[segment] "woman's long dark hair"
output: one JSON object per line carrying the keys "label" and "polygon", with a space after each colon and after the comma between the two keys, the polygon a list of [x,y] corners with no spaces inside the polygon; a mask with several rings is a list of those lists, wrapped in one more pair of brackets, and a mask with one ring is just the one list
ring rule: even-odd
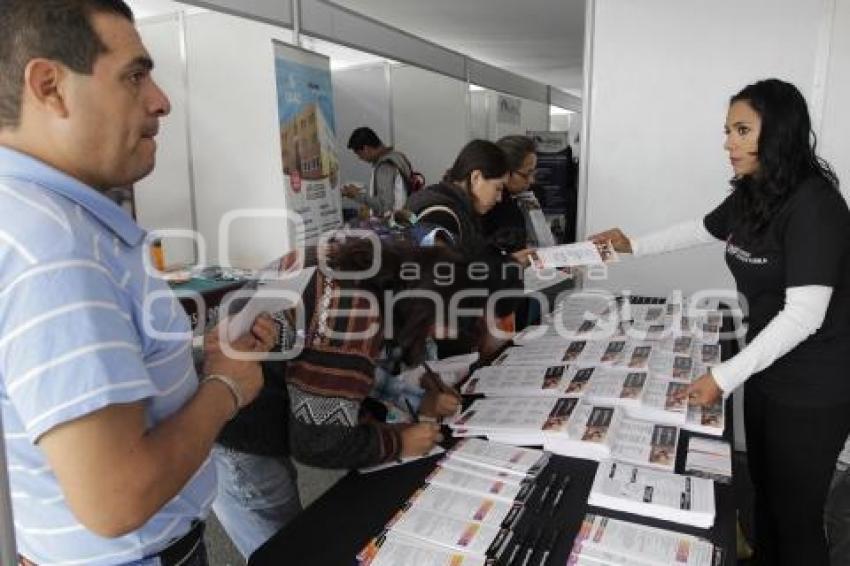
{"label": "woman's long dark hair", "polygon": [[830,165],[816,154],[816,136],[812,130],[810,117],[805,99],[794,85],[777,79],[766,79],[747,86],[731,98],[730,104],[741,101],[748,103],[761,118],[761,128],[758,141],[758,157],[759,167],[755,173],[734,178],[731,182],[733,189],[740,194],[741,227],[745,239],[755,238],[761,235],[771,220],[804,180],[813,176],[818,177],[837,190],[838,180]]}
{"label": "woman's long dark hair", "polygon": [[[371,293],[378,299],[384,326],[391,325],[392,342],[401,347],[405,361],[412,364],[420,362],[424,357],[426,341],[437,318],[437,307],[433,300],[421,295],[395,300],[389,313],[384,300],[388,291],[396,295],[405,291],[432,292],[442,297],[443,320],[450,321],[453,313],[448,313],[451,297],[462,290],[481,287],[483,283],[474,281],[469,277],[468,260],[454,249],[445,246],[419,247],[406,242],[382,242],[378,252],[381,262],[375,275],[355,283],[357,288]],[[355,272],[368,270],[373,264],[376,254],[373,243],[365,239],[355,239],[336,246],[329,253],[329,265],[336,271]],[[480,329],[479,318],[460,318],[460,334],[472,344],[477,344]],[[461,301],[461,308],[484,308],[487,301],[485,297],[472,297]],[[450,270],[453,277],[447,277]]]}

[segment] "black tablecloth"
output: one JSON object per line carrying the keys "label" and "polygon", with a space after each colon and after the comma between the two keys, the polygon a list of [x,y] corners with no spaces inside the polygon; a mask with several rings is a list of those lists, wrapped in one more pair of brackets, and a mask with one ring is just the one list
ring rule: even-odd
{"label": "black tablecloth", "polygon": [[[422,483],[441,457],[433,457],[369,474],[350,472],[252,555],[249,562],[251,566],[269,565],[304,566],[350,566],[356,564],[356,555],[384,526]],[[706,530],[590,506],[587,500],[598,463],[592,461],[554,455],[537,480],[545,482],[552,473],[568,473],[572,480],[553,516],[547,510],[537,511],[537,499],[533,496],[527,504],[531,512],[524,514],[517,526],[517,533],[537,528],[557,530],[556,543],[546,564],[552,566],[565,564],[582,519],[589,512],[700,536],[709,540],[724,550],[724,565],[734,565],[736,561],[736,504],[732,486],[715,483],[716,501],[716,520],[712,529]],[[676,472],[682,473],[689,437],[701,435],[682,431],[677,454]],[[726,440],[731,442],[733,417],[730,397],[726,405]],[[733,342],[722,343],[724,359],[733,354],[736,348]],[[541,558],[535,553],[527,563],[536,566]],[[723,327],[728,328],[730,321],[726,320]]]}

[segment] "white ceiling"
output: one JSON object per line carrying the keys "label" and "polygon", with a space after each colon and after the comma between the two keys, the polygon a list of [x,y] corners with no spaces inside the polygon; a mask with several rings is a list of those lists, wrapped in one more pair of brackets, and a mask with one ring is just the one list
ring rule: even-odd
{"label": "white ceiling", "polygon": [[581,96],[584,41],[585,0],[328,0],[328,1],[484,62],[559,88]]}
{"label": "white ceiling", "polygon": [[[325,0],[489,64],[581,96],[585,0]],[[171,0],[127,0],[139,20],[182,10],[201,11]]]}

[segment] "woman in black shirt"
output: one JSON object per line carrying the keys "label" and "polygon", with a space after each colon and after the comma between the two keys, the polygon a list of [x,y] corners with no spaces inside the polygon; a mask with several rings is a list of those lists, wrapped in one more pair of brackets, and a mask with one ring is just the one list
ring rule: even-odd
{"label": "woman in black shirt", "polygon": [[618,251],[640,255],[669,251],[715,240],[726,241],[726,261],[749,308],[748,344],[740,353],[696,379],[689,390],[690,403],[708,405],[745,382],[745,416],[748,462],[755,491],[756,553],[758,564],[829,564],[823,524],[823,509],[836,459],[850,428],[850,220],[850,212],[838,188],[838,180],[828,164],[817,156],[806,101],[793,85],[773,78],[749,85],[731,99],[726,124],[726,144],[734,174],[731,194],[701,222],[687,222],[644,238],[629,239],[617,228],[592,237],[596,241],[610,240]]}

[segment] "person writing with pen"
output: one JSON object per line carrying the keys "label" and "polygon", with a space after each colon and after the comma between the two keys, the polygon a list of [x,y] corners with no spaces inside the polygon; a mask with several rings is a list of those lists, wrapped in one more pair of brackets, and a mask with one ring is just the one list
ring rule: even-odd
{"label": "person writing with pen", "polygon": [[824,504],[836,459],[850,428],[850,381],[846,376],[850,358],[850,211],[838,188],[838,180],[830,166],[815,153],[815,143],[805,99],[793,84],[770,78],[748,86],[731,98],[725,126],[725,144],[734,174],[728,198],[706,216],[641,238],[629,238],[618,228],[591,237],[596,242],[610,241],[618,252],[641,256],[672,251],[719,240],[726,243],[725,260],[750,308],[746,347],[737,355],[716,366],[693,382],[688,391],[690,404],[711,405],[743,384],[746,392],[744,410],[749,467],[755,491],[756,561],[769,565],[829,564],[829,558],[823,523]]}

